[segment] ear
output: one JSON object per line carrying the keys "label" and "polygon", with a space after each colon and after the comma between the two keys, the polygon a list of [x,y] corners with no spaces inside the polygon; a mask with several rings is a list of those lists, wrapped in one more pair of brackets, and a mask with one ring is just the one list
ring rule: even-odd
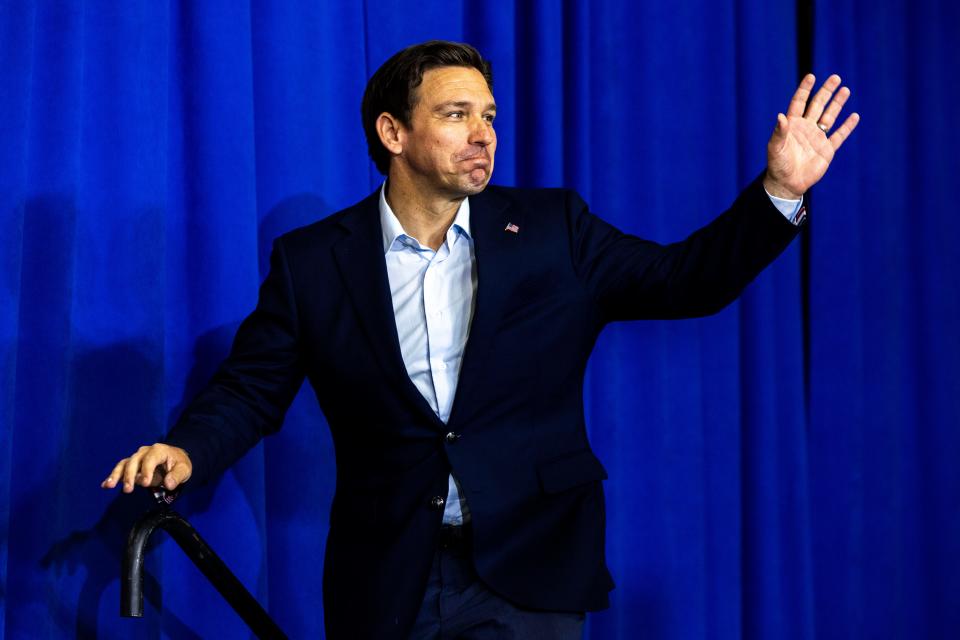
{"label": "ear", "polygon": [[376,125],[377,132],[383,146],[393,155],[399,155],[402,153],[405,141],[405,130],[403,124],[395,117],[391,113],[384,112],[377,118]]}

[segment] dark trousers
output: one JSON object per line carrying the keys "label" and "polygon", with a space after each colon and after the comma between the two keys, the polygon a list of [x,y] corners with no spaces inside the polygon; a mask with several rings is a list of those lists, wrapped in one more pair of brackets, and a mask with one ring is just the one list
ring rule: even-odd
{"label": "dark trousers", "polygon": [[451,640],[455,639],[474,640],[582,640],[585,617],[583,612],[547,612],[522,609],[492,592],[481,583],[474,569],[471,557],[469,527],[444,527],[439,545],[434,557],[431,573],[421,608],[410,636],[411,640]]}

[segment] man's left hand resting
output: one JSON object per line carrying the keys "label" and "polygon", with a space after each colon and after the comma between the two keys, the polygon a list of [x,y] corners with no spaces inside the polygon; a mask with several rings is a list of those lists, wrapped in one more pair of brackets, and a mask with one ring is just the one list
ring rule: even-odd
{"label": "man's left hand resting", "polygon": [[192,477],[192,463],[186,451],[180,448],[161,443],[157,443],[150,446],[142,446],[129,457],[119,461],[109,475],[100,485],[105,489],[113,489],[122,481],[124,493],[131,493],[137,484],[146,487],[163,487],[171,491]]}

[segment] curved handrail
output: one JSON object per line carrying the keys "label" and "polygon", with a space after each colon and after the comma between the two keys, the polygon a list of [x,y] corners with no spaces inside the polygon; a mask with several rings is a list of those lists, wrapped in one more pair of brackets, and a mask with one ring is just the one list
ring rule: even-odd
{"label": "curved handrail", "polygon": [[140,518],[130,532],[123,560],[121,583],[121,615],[125,617],[143,617],[143,593],[144,557],[147,543],[153,533],[159,528],[165,530],[250,628],[258,638],[283,638],[287,637],[256,600],[190,524],[187,520],[168,507],[175,497],[161,490],[155,493],[160,505]]}

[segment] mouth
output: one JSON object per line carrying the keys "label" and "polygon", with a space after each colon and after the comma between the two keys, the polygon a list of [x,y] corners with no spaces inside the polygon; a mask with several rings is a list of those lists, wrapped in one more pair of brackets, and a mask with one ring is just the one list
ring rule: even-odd
{"label": "mouth", "polygon": [[486,150],[482,150],[468,153],[469,154],[462,155],[456,158],[456,162],[472,162],[485,164],[489,164],[489,156]]}
{"label": "mouth", "polygon": [[484,185],[489,178],[493,167],[492,159],[487,149],[481,149],[477,150],[472,150],[454,159],[459,165],[463,165],[460,171],[464,171],[471,183],[478,187]]}
{"label": "mouth", "polygon": [[489,159],[485,157],[474,157],[476,158],[466,159],[460,162],[467,163],[466,170],[472,174],[477,173],[481,173],[486,174],[489,170],[491,164]]}

